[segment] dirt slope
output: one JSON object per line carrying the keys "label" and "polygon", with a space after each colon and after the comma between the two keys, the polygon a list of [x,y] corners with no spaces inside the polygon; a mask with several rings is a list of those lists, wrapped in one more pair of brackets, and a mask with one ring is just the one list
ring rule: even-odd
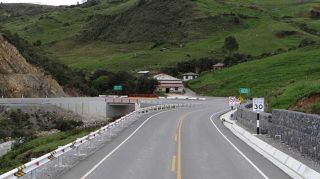
{"label": "dirt slope", "polygon": [[58,83],[50,76],[45,75],[38,69],[27,63],[25,58],[21,55],[17,49],[9,43],[0,35],[0,96],[9,97],[21,97],[22,95],[25,97],[42,97],[49,96],[47,97],[62,96],[66,96],[64,92]]}

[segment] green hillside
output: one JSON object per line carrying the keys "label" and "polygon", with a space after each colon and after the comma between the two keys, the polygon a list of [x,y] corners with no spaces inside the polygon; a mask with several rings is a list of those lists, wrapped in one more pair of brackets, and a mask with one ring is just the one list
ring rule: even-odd
{"label": "green hillside", "polygon": [[294,108],[294,102],[309,96],[320,92],[320,62],[319,58],[320,52],[319,47],[309,47],[263,59],[244,63],[216,72],[207,72],[201,75],[201,77],[196,80],[189,83],[189,86],[196,91],[205,95],[220,96],[225,96],[234,95],[239,96],[239,88],[244,87],[251,88],[252,94],[247,97],[266,97],[269,104],[269,109],[278,108]]}
{"label": "green hillside", "polygon": [[235,53],[244,55],[248,57],[249,62],[234,66],[218,73],[207,72],[197,81],[190,83],[191,87],[200,93],[204,94],[224,96],[235,94],[240,86],[247,86],[253,88],[253,95],[263,95],[268,97],[271,107],[296,108],[293,104],[304,97],[317,92],[319,79],[319,56],[320,47],[314,44],[320,43],[320,2],[316,0],[177,0],[122,0],[110,2],[106,0],[92,0],[83,5],[68,7],[55,7],[28,5],[0,5],[1,31],[10,31],[17,34],[36,46],[37,51],[54,61],[66,65],[75,70],[81,70],[89,74],[99,69],[111,71],[127,71],[131,72],[142,69],[158,71],[163,67],[171,67],[182,61],[187,61],[192,59],[209,58],[224,61],[229,54],[222,50],[226,36],[234,36],[239,44],[239,48]]}
{"label": "green hillside", "polygon": [[[236,1],[232,0],[224,1],[203,0],[187,1],[154,1],[147,3],[137,0],[129,0],[110,3],[100,0],[98,4],[89,7],[83,6],[68,8],[62,7],[43,13],[14,18],[2,25],[4,30],[15,32],[32,43],[41,40],[43,49],[49,56],[57,61],[78,69],[83,69],[91,71],[101,68],[106,68],[114,71],[147,68],[158,69],[164,66],[173,65],[179,61],[202,57],[221,56],[220,49],[226,36],[232,35],[236,37],[240,45],[239,52],[255,56],[276,51],[279,49],[284,50],[298,46],[301,40],[305,38],[320,39],[316,34],[307,32],[298,26],[301,21],[307,24],[308,28],[318,31],[320,27],[319,20],[310,18],[309,11],[313,8],[320,7],[316,1],[306,1],[302,2],[285,0],[271,1],[260,1],[248,0]],[[276,34],[284,31],[295,31],[293,35],[284,36],[279,38]],[[234,18],[238,18],[239,22],[234,22]],[[89,40],[82,40],[85,35]],[[161,52],[162,48],[169,49]],[[171,7],[167,12],[166,7]],[[96,34],[94,37],[89,34]]]}

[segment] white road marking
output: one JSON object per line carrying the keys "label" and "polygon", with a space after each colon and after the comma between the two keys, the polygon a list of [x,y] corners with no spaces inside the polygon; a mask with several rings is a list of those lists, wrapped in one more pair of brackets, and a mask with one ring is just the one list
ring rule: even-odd
{"label": "white road marking", "polygon": [[[124,144],[137,132],[140,128],[152,118],[155,116],[156,116],[165,112],[169,112],[167,111],[164,111],[160,112],[151,116],[144,121],[136,130],[121,143],[113,150],[100,161],[89,171],[82,177],[81,178],[81,179],[85,179],[86,178],[95,170],[107,159],[115,152]],[[170,109],[169,111],[171,111]]]}
{"label": "white road marking", "polygon": [[220,112],[216,113],[215,113],[210,116],[210,121],[211,121],[213,125],[217,130],[224,138],[224,139],[228,141],[231,145],[242,157],[248,161],[251,165],[252,166],[266,179],[269,179],[254,163],[245,155],[227,138],[220,130],[213,121],[212,117],[213,119],[213,115],[214,116],[219,113],[221,113]]}

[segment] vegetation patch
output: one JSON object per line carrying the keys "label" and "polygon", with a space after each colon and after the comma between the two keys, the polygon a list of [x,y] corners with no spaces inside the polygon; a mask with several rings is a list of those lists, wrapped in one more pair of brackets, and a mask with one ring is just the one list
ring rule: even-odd
{"label": "vegetation patch", "polygon": [[73,129],[82,125],[83,124],[80,120],[70,116],[66,117],[55,112],[45,112],[37,111],[33,113],[22,112],[21,108],[16,110],[11,110],[3,112],[0,118],[0,141],[9,138],[15,139],[18,138],[32,138],[38,136],[39,133],[43,131],[49,131],[55,129],[62,131],[67,131]]}
{"label": "vegetation patch", "polygon": [[58,146],[62,146],[76,140],[76,139],[84,136],[97,129],[92,127],[90,128],[78,129],[68,130],[70,131],[56,133],[48,136],[39,137],[35,138],[31,138],[21,144],[18,141],[11,151],[5,155],[0,158],[0,174],[4,173],[21,165],[28,162],[33,158],[37,158],[58,148]]}
{"label": "vegetation patch", "polygon": [[201,94],[215,96],[224,96],[239,95],[239,88],[244,87],[252,88],[251,89],[252,94],[247,98],[254,97],[266,97],[269,104],[269,109],[279,108],[282,109],[287,109],[295,102],[303,97],[319,90],[320,63],[317,59],[319,52],[318,47],[310,47],[296,50],[266,58],[262,60],[256,60],[239,64],[223,70],[215,72],[205,72],[197,79],[189,83],[189,85],[192,89]]}

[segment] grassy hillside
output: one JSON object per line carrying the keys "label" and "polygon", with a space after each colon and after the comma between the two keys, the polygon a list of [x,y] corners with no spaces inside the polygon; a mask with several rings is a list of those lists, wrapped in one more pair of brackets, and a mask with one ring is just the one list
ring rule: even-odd
{"label": "grassy hillside", "polygon": [[239,88],[245,87],[251,88],[252,93],[249,97],[266,97],[269,104],[269,109],[276,108],[291,108],[293,103],[303,98],[316,93],[320,93],[320,62],[319,58],[320,52],[319,48],[315,47],[309,47],[285,53],[275,56],[259,60],[244,63],[216,72],[206,72],[198,79],[189,83],[190,86],[196,91],[203,94],[215,96],[225,96],[234,95],[239,96]]}
{"label": "grassy hillside", "polygon": [[[129,0],[112,3],[102,0],[99,4],[88,7],[77,7],[69,8],[63,7],[44,13],[29,15],[22,18],[15,18],[2,25],[4,29],[17,33],[31,42],[41,40],[43,49],[47,52],[48,56],[52,57],[59,62],[69,65],[74,68],[92,71],[100,68],[104,68],[115,71],[148,68],[157,69],[161,67],[173,65],[180,61],[196,58],[221,56],[220,49],[223,44],[224,38],[230,35],[234,35],[240,43],[240,52],[255,56],[276,51],[279,49],[286,50],[297,46],[303,38],[320,39],[316,34],[307,32],[299,27],[301,20],[309,27],[320,31],[320,24],[318,20],[309,17],[309,11],[313,8],[320,6],[316,1],[307,1],[300,3],[291,0],[265,1],[245,0],[237,1],[233,0],[221,1],[206,0],[184,1],[154,1],[144,4],[137,0]],[[279,38],[276,34],[283,31],[295,31],[295,34]],[[97,34],[88,41],[79,41],[84,35]],[[234,22],[233,18],[240,18],[238,23]],[[162,11],[166,7],[170,7],[169,11]],[[168,50],[161,51],[162,47]]]}
{"label": "grassy hillside", "polygon": [[[300,43],[306,40],[320,43],[320,15],[312,12],[320,12],[320,2],[316,0],[178,0],[155,0],[151,1],[137,0],[123,0],[110,3],[105,0],[97,0],[97,3],[71,7],[61,7],[51,8],[39,6],[35,11],[30,8],[16,6],[17,15],[12,16],[12,7],[0,6],[0,17],[7,17],[1,25],[1,30],[8,30],[19,35],[27,40],[32,44],[37,44],[37,49],[50,58],[59,63],[65,64],[74,69],[91,72],[101,68],[110,71],[133,71],[143,69],[158,71],[161,67],[173,66],[182,61],[206,57],[224,61],[226,54],[222,49],[226,37],[233,36],[237,39],[239,46],[237,53],[244,54],[252,61],[233,67],[217,73],[206,73],[198,80],[189,85],[200,93],[220,96],[236,94],[240,86],[247,86],[253,88],[253,95],[265,95],[270,102],[271,107],[294,108],[292,104],[311,94],[316,93],[319,79],[319,63],[318,56],[320,51],[318,46],[308,47],[303,49],[299,48]],[[264,74],[257,77],[260,73]]]}

